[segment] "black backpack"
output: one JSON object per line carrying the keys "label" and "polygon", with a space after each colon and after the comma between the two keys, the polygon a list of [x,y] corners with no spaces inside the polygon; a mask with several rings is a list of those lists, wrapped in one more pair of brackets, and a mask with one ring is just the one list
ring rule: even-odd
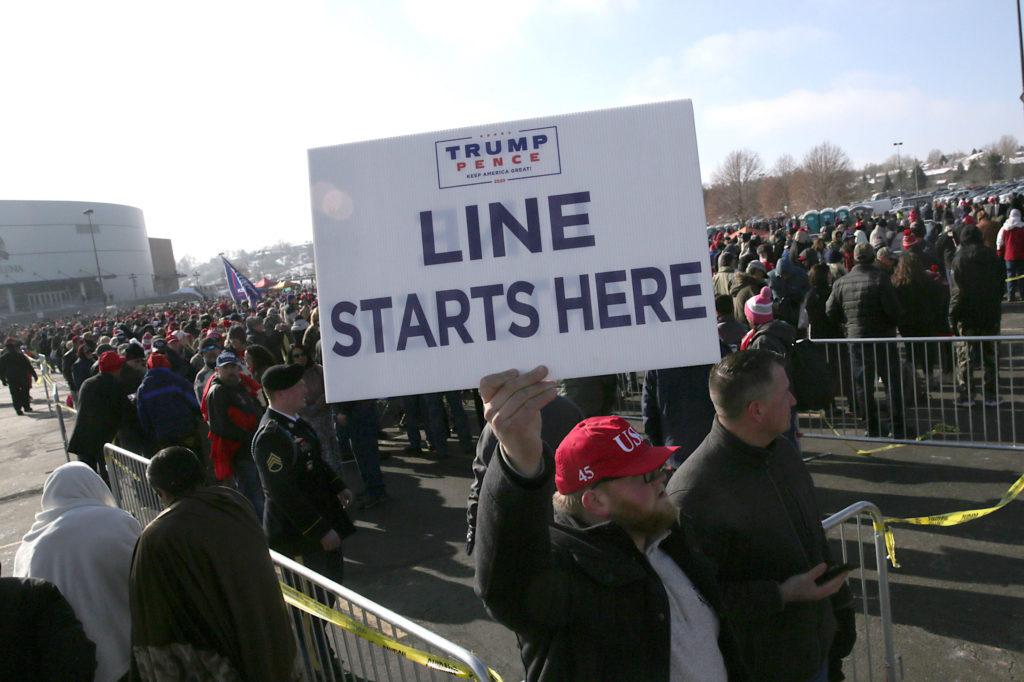
{"label": "black backpack", "polygon": [[807,339],[799,339],[794,345],[789,357],[793,393],[797,401],[797,408],[803,410],[818,410],[827,408],[831,403],[835,394],[833,374],[828,364],[826,347]]}

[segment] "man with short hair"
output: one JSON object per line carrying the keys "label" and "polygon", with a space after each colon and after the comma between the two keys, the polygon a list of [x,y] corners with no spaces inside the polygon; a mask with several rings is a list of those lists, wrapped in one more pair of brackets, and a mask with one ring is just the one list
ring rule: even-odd
{"label": "man with short hair", "polygon": [[[836,281],[826,304],[826,314],[834,324],[845,323],[847,338],[876,338],[895,337],[903,312],[888,274],[875,264],[875,250],[867,242],[856,246],[853,253],[856,264],[849,273]],[[915,435],[905,427],[900,360],[895,344],[867,343],[851,345],[850,351],[853,363],[856,399],[864,404],[862,412],[867,421],[867,437],[877,437],[885,435],[874,393],[877,376],[881,376],[888,390],[890,415],[892,424],[891,436],[895,438],[911,438]]]}
{"label": "man with short hair", "polygon": [[132,636],[132,679],[154,682],[184,678],[211,680],[287,681],[300,679],[295,643],[266,539],[249,503],[239,493],[222,486],[203,487],[204,469],[197,456],[187,448],[173,447],[158,451],[147,467],[147,478],[167,509],[145,528],[137,543],[131,566],[130,597]]}
{"label": "man with short hair", "polygon": [[[664,467],[674,448],[652,446],[619,417],[593,417],[580,422],[557,447],[552,468],[541,434],[541,409],[555,398],[555,383],[545,380],[547,369],[542,366],[524,374],[511,370],[482,378],[479,388],[488,421],[500,445],[485,474],[479,500],[476,540],[476,589],[493,617],[518,633],[527,680],[699,680],[709,682],[747,678],[727,622],[722,618],[720,597],[711,565],[696,549],[664,493]],[[557,492],[551,496],[552,478]]]}
{"label": "man with short hair", "polygon": [[672,476],[666,492],[693,528],[700,546],[716,565],[726,612],[732,617],[742,655],[755,680],[826,681],[852,647],[855,636],[851,593],[844,587],[845,573],[819,585],[816,581],[831,562],[811,477],[792,444],[782,436],[790,426],[791,408],[795,403],[784,366],[776,354],[767,350],[753,350],[730,354],[712,369],[708,387],[717,413],[709,435]]}

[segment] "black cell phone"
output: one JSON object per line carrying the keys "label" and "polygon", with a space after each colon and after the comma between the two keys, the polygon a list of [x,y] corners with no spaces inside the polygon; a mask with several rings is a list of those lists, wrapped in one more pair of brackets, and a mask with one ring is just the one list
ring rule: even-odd
{"label": "black cell phone", "polygon": [[847,563],[846,563],[829,566],[824,573],[819,577],[815,581],[818,586],[828,582],[837,576],[845,572],[853,570],[853,566]]}

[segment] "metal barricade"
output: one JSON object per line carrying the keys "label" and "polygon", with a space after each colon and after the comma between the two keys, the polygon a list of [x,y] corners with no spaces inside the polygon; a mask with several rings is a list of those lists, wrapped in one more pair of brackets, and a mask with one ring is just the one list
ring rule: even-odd
{"label": "metal barricade", "polygon": [[614,410],[615,414],[624,417],[639,417],[641,412],[641,403],[642,393],[646,372],[642,371],[619,373],[617,377],[617,392]]}
{"label": "metal barricade", "polygon": [[[281,583],[305,679],[345,682],[356,680],[449,680],[454,675],[483,681],[493,679],[482,661],[464,648],[278,553],[270,551]],[[105,444],[104,453],[112,492],[119,505],[146,525],[162,510],[161,501],[147,481],[145,473],[149,460],[112,444]]]}
{"label": "metal barricade", "polygon": [[56,389],[56,384],[48,363],[42,356],[37,358],[30,358],[30,361],[36,371],[41,386],[43,387],[47,402],[49,412],[53,413],[53,393]]}
{"label": "metal barricade", "polygon": [[146,477],[146,469],[149,463],[148,459],[112,444],[108,443],[104,446],[104,455],[110,487],[119,507],[129,513],[145,526],[149,523],[162,511],[163,506],[154,489],[150,486]]}
{"label": "metal barricade", "polygon": [[[881,512],[874,504],[862,500],[826,518],[822,523],[823,529],[833,539],[838,538],[841,545],[841,561],[855,566],[849,578],[858,608],[857,644],[844,663],[844,672],[849,680],[875,680],[877,674],[880,679],[890,682],[903,679],[902,662],[894,648],[890,602],[887,558]],[[874,566],[868,566],[865,547],[871,543],[874,548]],[[869,578],[874,580],[877,588],[871,593]],[[877,608],[873,614],[872,604]],[[864,530],[865,520],[868,530]]]}
{"label": "metal barricade", "polygon": [[1024,394],[1024,376],[1016,376],[1024,370],[1024,336],[974,336],[853,339],[815,339],[814,344],[825,347],[836,397],[829,407],[817,413],[801,413],[800,430],[806,437],[910,443],[928,439],[929,445],[964,446],[999,449],[1024,449]]}
{"label": "metal barricade", "polygon": [[329,623],[313,616],[286,597],[299,653],[307,679],[345,681],[347,671],[362,680],[448,680],[459,669],[482,681],[491,679],[486,666],[473,654],[408,619],[397,614],[275,552],[270,552],[282,583],[343,617]]}
{"label": "metal barricade", "polygon": [[73,408],[61,404],[59,400],[54,400],[54,406],[58,421],[58,425],[62,441],[63,448],[65,453],[66,461],[70,462],[68,427],[66,421],[66,414],[77,415],[77,411]]}

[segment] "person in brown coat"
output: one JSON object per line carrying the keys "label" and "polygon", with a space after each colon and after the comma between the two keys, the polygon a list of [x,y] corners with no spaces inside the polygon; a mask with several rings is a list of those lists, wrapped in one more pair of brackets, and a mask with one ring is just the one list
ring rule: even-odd
{"label": "person in brown coat", "polygon": [[997,237],[1000,227],[1000,225],[991,220],[984,209],[979,209],[975,215],[976,225],[982,236],[982,243],[989,248],[995,250]]}
{"label": "person in brown coat", "polygon": [[745,271],[735,273],[730,293],[733,299],[734,315],[738,321],[746,321],[744,307],[748,299],[758,294],[765,283],[767,275],[764,265],[756,260],[749,263]]}

